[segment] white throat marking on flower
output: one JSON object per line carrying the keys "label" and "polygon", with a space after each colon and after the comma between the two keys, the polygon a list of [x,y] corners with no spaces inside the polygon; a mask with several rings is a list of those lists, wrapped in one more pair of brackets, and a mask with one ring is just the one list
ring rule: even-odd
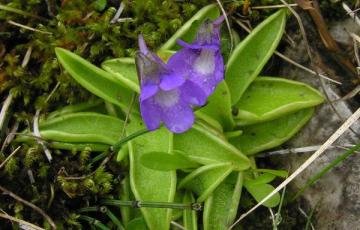
{"label": "white throat marking on flower", "polygon": [[201,74],[206,75],[213,73],[215,69],[215,51],[211,49],[204,49],[202,50],[201,51],[199,57],[197,57],[194,63],[194,65],[195,71]]}
{"label": "white throat marking on flower", "polygon": [[162,107],[171,107],[178,103],[179,99],[179,93],[178,89],[173,89],[175,90],[166,91],[160,90],[155,96],[155,102]]}

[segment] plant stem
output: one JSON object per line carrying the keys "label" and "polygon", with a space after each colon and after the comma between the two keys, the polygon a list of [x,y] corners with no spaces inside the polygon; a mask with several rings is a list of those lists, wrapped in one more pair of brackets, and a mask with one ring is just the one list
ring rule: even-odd
{"label": "plant stem", "polygon": [[181,203],[161,202],[157,202],[137,201],[132,201],[112,200],[104,200],[100,202],[105,205],[120,206],[127,206],[135,208],[160,208],[181,209],[191,209],[196,211],[200,211],[202,207],[203,206],[199,203],[191,203],[185,204]]}
{"label": "plant stem", "polygon": [[90,225],[94,225],[100,229],[103,230],[112,230],[98,220],[94,218],[88,216],[82,215],[78,218],[81,220],[84,220],[88,222],[89,222]]}

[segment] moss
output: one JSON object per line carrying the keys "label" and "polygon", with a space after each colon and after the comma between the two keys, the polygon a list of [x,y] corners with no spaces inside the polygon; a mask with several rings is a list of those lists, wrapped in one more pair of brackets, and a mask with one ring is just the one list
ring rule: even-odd
{"label": "moss", "polygon": [[19,169],[18,159],[14,157],[13,157],[9,159],[4,168],[4,170],[8,175],[10,178],[14,178]]}
{"label": "moss", "polygon": [[[0,11],[0,21],[11,20],[47,33],[35,32],[23,29],[7,23],[1,23],[0,32],[6,32],[11,31],[4,41],[6,52],[0,60],[0,73],[5,82],[0,85],[0,94],[6,93],[10,90],[13,94],[23,105],[18,110],[33,111],[34,108],[48,108],[45,98],[59,81],[60,85],[51,98],[51,108],[55,106],[87,100],[92,96],[85,90],[80,87],[65,73],[59,67],[54,54],[54,47],[59,46],[72,50],[94,63],[98,64],[106,58],[110,58],[126,56],[133,56],[136,50],[137,36],[141,32],[151,47],[159,46],[189,18],[201,5],[205,5],[208,1],[198,1],[194,3],[180,3],[173,1],[123,1],[126,6],[122,16],[132,18],[129,22],[109,23],[115,13],[119,3],[115,1],[94,1],[92,5],[82,0],[63,1],[58,5],[54,5],[50,7],[57,10],[53,18],[48,10],[46,3],[55,1],[26,1],[17,0],[13,1],[0,1],[1,4],[28,12],[32,14],[46,18],[44,21],[5,11]],[[27,65],[23,67],[22,64],[26,53],[30,47],[32,51]],[[106,7],[99,7],[100,3]]]}
{"label": "moss", "polygon": [[24,164],[25,168],[29,168],[28,169],[32,167],[34,162],[38,161],[41,157],[42,153],[41,151],[42,151],[41,147],[39,145],[35,145],[33,146],[28,148],[26,152],[24,160]]}
{"label": "moss", "polygon": [[[34,114],[36,109],[42,109],[43,113],[67,105],[89,100],[95,97],[74,81],[59,65],[55,57],[54,48],[58,46],[74,51],[97,65],[108,58],[128,56],[134,56],[137,49],[137,34],[142,33],[151,47],[156,47],[162,43],[202,6],[208,4],[208,1],[185,2],[165,1],[123,1],[126,5],[122,17],[129,17],[130,21],[115,23],[110,23],[119,5],[119,1],[110,0],[106,1],[100,1],[68,0],[57,1],[33,0],[26,1],[20,0],[0,0],[0,4],[27,12],[36,17],[30,17],[0,9],[0,34],[2,42],[0,46],[0,98],[5,97],[10,91],[15,98],[11,122],[18,121],[21,128],[30,129]],[[51,165],[46,159],[41,146],[36,144],[28,146],[24,146],[6,165],[0,173],[1,184],[25,199],[33,202],[53,216],[60,229],[80,228],[75,210],[98,197],[108,195],[113,192],[115,173],[121,171],[118,164],[111,164],[110,171],[102,168],[86,180],[70,181],[63,179],[69,175],[86,175],[97,167],[89,162],[92,153],[89,149],[79,153],[75,151],[52,151],[54,159]],[[1,208],[11,214],[15,214],[34,223],[43,225],[42,217],[37,214],[28,215],[29,209],[17,209],[11,204],[15,202],[11,199],[5,201],[1,199]],[[10,20],[41,31],[36,33],[5,22]],[[31,170],[34,175],[35,183],[31,185],[26,170]],[[10,148],[0,154],[0,162],[12,152]],[[46,99],[58,83],[58,87],[49,100]],[[5,229],[9,226],[1,221],[0,228]],[[30,52],[30,58],[24,63],[25,54]],[[85,200],[78,201],[78,197]]]}

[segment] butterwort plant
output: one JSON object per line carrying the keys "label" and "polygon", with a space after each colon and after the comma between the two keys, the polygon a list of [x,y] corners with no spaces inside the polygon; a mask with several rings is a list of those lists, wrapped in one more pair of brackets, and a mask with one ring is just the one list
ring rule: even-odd
{"label": "butterwort plant", "polygon": [[153,130],[159,128],[162,122],[172,133],[182,133],[191,128],[194,123],[195,118],[193,110],[193,106],[202,106],[206,103],[207,99],[214,91],[216,87],[224,78],[224,67],[223,58],[221,54],[220,39],[220,25],[224,19],[222,16],[213,21],[207,20],[200,26],[195,41],[189,44],[179,39],[178,44],[184,47],[177,52],[165,63],[155,54],[149,50],[145,43],[143,36],[139,34],[139,46],[140,50],[137,54],[136,59],[136,63],[140,86],[140,111],[143,119],[148,129]]}
{"label": "butterwort plant", "polygon": [[[287,11],[283,10],[278,11],[261,23],[231,51],[229,50],[224,78],[224,64],[220,52],[220,26],[223,19],[218,17],[220,13],[216,5],[212,4],[203,8],[187,22],[159,49],[158,53],[172,53],[177,50],[166,63],[148,49],[142,36],[139,37],[139,50],[135,60],[131,58],[120,58],[108,60],[102,64],[102,69],[92,64],[70,51],[60,48],[55,49],[59,61],[67,72],[84,87],[94,94],[125,111],[130,111],[129,102],[135,93],[140,93],[140,118],[138,108],[134,108],[130,116],[130,121],[125,127],[128,138],[139,132],[144,133],[143,122],[151,132],[139,136],[126,143],[127,148],[122,148],[117,157],[119,164],[127,157],[129,161],[124,161],[124,169],[130,165],[127,185],[132,194],[122,196],[121,200],[129,200],[132,196],[139,201],[162,202],[175,202],[175,195],[187,194],[183,202],[203,202],[204,208],[202,223],[204,230],[228,229],[235,218],[240,202],[241,190],[246,189],[258,202],[275,189],[270,182],[277,177],[286,177],[287,173],[280,170],[258,169],[246,155],[251,156],[263,151],[280,145],[290,138],[311,118],[315,106],[323,102],[323,97],[318,91],[304,84],[279,77],[261,76],[261,70],[271,56],[284,33]],[[115,120],[111,110],[108,115],[92,112],[85,112],[83,107],[72,112],[67,108],[57,112],[58,117],[48,118],[40,126],[42,137],[50,143],[57,143],[56,147],[62,149],[91,147],[94,152],[106,151],[120,140],[125,122],[121,116]],[[141,209],[144,228],[164,230],[170,229],[170,223],[177,214],[170,209]],[[191,215],[185,211],[183,215],[183,222],[186,229],[197,229],[197,213],[191,210]],[[138,220],[137,216],[126,215],[121,216],[127,229],[133,229],[130,222]],[[277,194],[263,204],[267,207],[274,207],[280,203],[280,195]],[[204,122],[194,123],[194,111],[198,105],[203,107],[195,112]],[[171,132],[159,127],[163,123]],[[182,171],[179,177],[175,176],[178,170]],[[64,117],[64,111],[71,113]],[[187,42],[179,41],[178,37]],[[176,45],[176,39],[181,47]],[[226,49],[222,49],[226,55]]]}

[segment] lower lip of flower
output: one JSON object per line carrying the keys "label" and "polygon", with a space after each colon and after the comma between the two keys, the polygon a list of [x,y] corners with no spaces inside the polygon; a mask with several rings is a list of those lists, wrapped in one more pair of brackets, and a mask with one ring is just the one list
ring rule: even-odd
{"label": "lower lip of flower", "polygon": [[171,107],[178,103],[180,98],[179,91],[178,89],[173,89],[175,90],[165,91],[161,90],[156,94],[154,98],[156,103],[162,107],[169,108],[167,107]]}

